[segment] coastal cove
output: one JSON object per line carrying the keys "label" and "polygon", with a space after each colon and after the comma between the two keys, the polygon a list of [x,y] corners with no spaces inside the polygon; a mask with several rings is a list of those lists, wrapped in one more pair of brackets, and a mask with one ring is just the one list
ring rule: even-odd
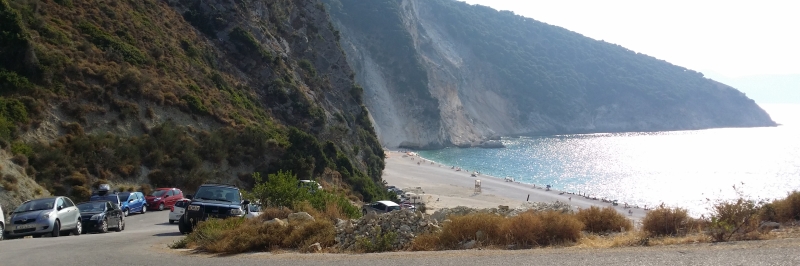
{"label": "coastal cove", "polygon": [[668,206],[687,208],[694,217],[707,213],[711,201],[736,198],[738,192],[752,199],[771,199],[784,197],[787,192],[800,189],[800,137],[800,105],[762,105],[780,126],[756,128],[728,128],[686,131],[585,134],[508,138],[503,138],[504,149],[456,148],[419,151],[420,156],[449,168],[453,166],[498,177],[512,177],[521,184],[552,185],[553,189],[576,193],[586,193],[593,197],[613,199],[641,206],[653,206],[663,203]]}

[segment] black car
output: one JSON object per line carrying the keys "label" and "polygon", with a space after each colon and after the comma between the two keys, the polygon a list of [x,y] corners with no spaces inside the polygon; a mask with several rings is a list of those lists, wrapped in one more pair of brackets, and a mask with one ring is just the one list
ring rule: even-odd
{"label": "black car", "polygon": [[222,219],[230,217],[240,217],[245,215],[244,207],[250,203],[246,200],[242,201],[240,190],[235,186],[222,184],[208,183],[200,186],[194,196],[190,195],[185,196],[192,201],[187,206],[184,214],[179,221],[178,225],[180,233],[190,233],[198,222],[206,220],[210,218],[218,218]]}
{"label": "black car", "polygon": [[85,231],[93,231],[103,233],[108,232],[109,228],[113,228],[117,232],[124,230],[125,224],[122,211],[110,201],[91,201],[77,204],[77,206],[80,211],[82,224]]}

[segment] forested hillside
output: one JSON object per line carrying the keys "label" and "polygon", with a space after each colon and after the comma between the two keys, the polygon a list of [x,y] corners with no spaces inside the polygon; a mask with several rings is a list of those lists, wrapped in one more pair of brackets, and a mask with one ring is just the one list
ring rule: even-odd
{"label": "forested hillside", "polygon": [[[217,181],[252,187],[252,172],[261,172],[263,176],[283,170],[291,171],[299,178],[317,179],[343,189],[357,199],[370,200],[385,195],[381,177],[383,154],[349,67],[323,5],[315,1],[167,1],[145,0],[101,1],[72,1],[0,0],[0,145],[15,156],[10,160],[24,168],[25,176],[33,178],[50,193],[85,198],[96,184],[107,182],[124,189],[147,190],[152,187],[178,186],[190,192],[204,181]],[[0,192],[14,195],[12,203],[40,195],[44,191],[15,191],[19,178],[6,176]]]}
{"label": "forested hillside", "polygon": [[[452,0],[378,0],[365,4],[355,0],[325,0],[343,37],[344,48],[357,73],[358,82],[364,86],[369,110],[393,107],[393,113],[416,114],[403,125],[412,129],[417,122],[437,129],[426,131],[422,137],[412,130],[393,135],[387,131],[405,131],[397,127],[396,117],[373,112],[377,129],[385,145],[396,146],[411,142],[419,146],[430,146],[428,142],[462,145],[494,135],[578,133],[587,132],[676,130],[717,127],[770,126],[775,125],[766,113],[751,100],[735,89],[706,78],[702,74],[647,55],[637,53],[615,44],[591,39],[565,29],[503,11]],[[403,81],[424,78],[427,82],[410,84]],[[430,99],[419,88],[426,87],[434,99]],[[368,67],[375,61],[381,68]],[[391,97],[379,96],[384,93],[393,93]],[[427,123],[428,118],[442,123]]]}

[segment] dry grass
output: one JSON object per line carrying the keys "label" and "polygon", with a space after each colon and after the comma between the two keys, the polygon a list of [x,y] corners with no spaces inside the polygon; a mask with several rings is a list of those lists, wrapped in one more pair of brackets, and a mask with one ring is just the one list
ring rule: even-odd
{"label": "dry grass", "polygon": [[200,250],[216,253],[232,254],[253,251],[270,251],[283,248],[296,249],[303,251],[310,251],[309,246],[315,243],[320,243],[321,247],[326,248],[332,247],[335,243],[335,229],[333,223],[326,219],[320,219],[312,222],[296,223],[285,225],[274,223],[265,223],[257,219],[230,218],[223,220],[210,220],[199,224],[193,233],[187,236],[186,246]]}
{"label": "dry grass", "polygon": [[288,218],[288,215],[292,213],[292,210],[287,208],[282,208],[269,207],[262,209],[262,212],[259,218],[263,221],[267,221],[275,219],[275,218],[280,219],[284,219]]}
{"label": "dry grass", "polygon": [[439,249],[439,235],[436,233],[429,233],[425,234],[422,234],[415,237],[412,242],[409,248],[412,251],[433,251]]}
{"label": "dry grass", "polygon": [[643,230],[653,236],[677,235],[682,232],[685,232],[690,220],[686,209],[678,208],[669,208],[662,204],[659,207],[648,212],[642,222]]}
{"label": "dry grass", "polygon": [[783,223],[787,222],[800,220],[800,191],[793,191],[787,195],[787,197],[783,199],[778,199],[764,206],[761,216],[763,220],[779,222]]}
{"label": "dry grass", "polygon": [[587,234],[578,240],[576,247],[581,248],[607,248],[622,247],[641,246],[646,244],[645,240],[648,236],[647,233],[640,231],[626,231],[626,232],[607,235]]}
{"label": "dry grass", "polygon": [[[438,246],[444,249],[450,249],[459,248],[460,243],[466,242],[471,240],[475,240],[480,244],[488,245],[499,244],[503,237],[500,237],[500,227],[506,218],[498,215],[486,213],[475,213],[461,216],[453,216],[449,217],[450,221],[444,224],[438,238]],[[478,234],[479,230],[482,234]]]}
{"label": "dry grass", "polygon": [[581,209],[576,214],[577,218],[585,225],[585,230],[593,233],[612,232],[632,231],[633,226],[632,222],[623,215],[618,212],[612,207],[601,208],[594,206],[587,209]]}
{"label": "dry grass", "polygon": [[464,243],[475,241],[478,246],[498,246],[513,245],[519,247],[541,246],[565,244],[575,242],[580,238],[583,225],[574,215],[557,212],[534,212],[530,211],[513,217],[504,217],[499,215],[486,213],[476,213],[460,216],[451,216],[439,232],[419,236],[415,238],[410,247],[411,250],[461,249]]}

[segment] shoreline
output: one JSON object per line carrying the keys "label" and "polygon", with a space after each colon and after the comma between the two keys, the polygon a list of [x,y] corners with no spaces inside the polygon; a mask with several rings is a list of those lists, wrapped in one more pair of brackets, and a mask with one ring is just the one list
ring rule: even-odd
{"label": "shoreline", "polygon": [[[385,150],[386,160],[386,166],[383,176],[388,185],[393,185],[404,190],[408,188],[419,188],[418,194],[430,213],[442,208],[450,208],[461,206],[476,208],[497,208],[500,204],[514,209],[527,201],[534,202],[565,202],[571,205],[574,210],[595,206],[603,208],[612,207],[622,214],[636,223],[640,222],[646,214],[646,209],[633,207],[627,208],[621,204],[614,206],[609,202],[604,202],[599,199],[591,199],[565,191],[550,189],[536,185],[521,183],[517,181],[509,182],[502,178],[481,174],[474,177],[468,172],[462,169],[448,167],[422,157],[416,154],[390,150]],[[475,183],[476,179],[481,181],[480,192],[476,194]]]}

